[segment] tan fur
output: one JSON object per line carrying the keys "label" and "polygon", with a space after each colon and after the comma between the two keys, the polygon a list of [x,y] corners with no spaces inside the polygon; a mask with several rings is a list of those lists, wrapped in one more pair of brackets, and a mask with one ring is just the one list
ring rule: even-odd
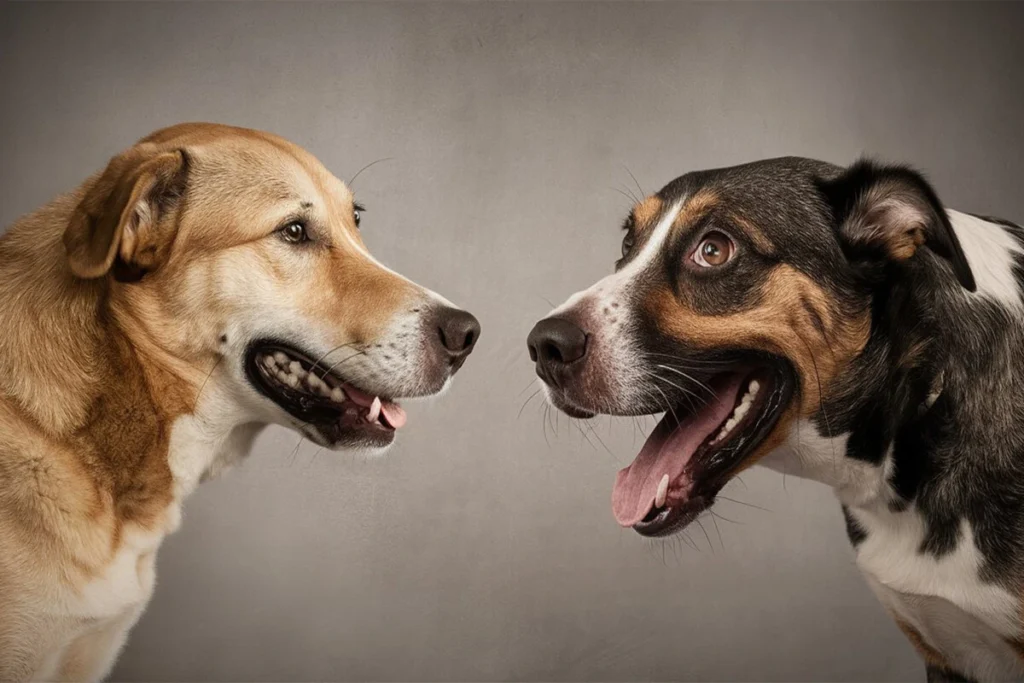
{"label": "tan fur", "polygon": [[[784,264],[776,267],[763,286],[758,303],[748,310],[726,315],[709,315],[701,314],[684,305],[668,290],[659,292],[649,301],[664,332],[699,347],[710,348],[740,347],[766,351],[786,358],[794,364],[801,381],[801,415],[807,416],[817,410],[821,396],[819,386],[823,391],[862,350],[867,341],[870,330],[869,312],[865,310],[853,317],[834,315],[828,295],[810,278],[790,266]],[[819,330],[811,311],[823,326],[823,332]]]}
{"label": "tan fur", "polygon": [[[117,157],[78,189],[15,223],[0,240],[0,467],[0,681],[32,678],[89,679],[104,676],[152,591],[154,553],[163,535],[177,526],[178,504],[191,485],[178,478],[193,453],[168,451],[182,417],[213,421],[218,405],[196,414],[200,390],[211,376],[215,385],[228,381],[215,374],[237,321],[268,314],[293,316],[305,326],[316,325],[331,345],[373,343],[396,313],[425,296],[423,290],[379,265],[368,255],[355,225],[351,192],[303,149],[270,134],[210,124],[186,124],[157,132]],[[273,232],[292,215],[304,215],[330,248],[288,248]],[[252,430],[223,438],[224,443],[250,443]],[[120,588],[122,563],[127,563],[131,590]],[[120,606],[116,600],[137,590],[138,595]]]}
{"label": "tan fur", "polygon": [[754,221],[750,220],[738,211],[733,210],[729,212],[729,217],[733,222],[742,227],[746,236],[764,253],[770,254],[775,252],[775,248],[771,241],[761,228]]}
{"label": "tan fur", "polygon": [[685,203],[680,209],[674,222],[674,227],[678,229],[684,229],[689,226],[692,226],[714,208],[718,202],[718,196],[713,190],[703,189],[694,195],[688,198]]}
{"label": "tan fur", "polygon": [[788,265],[777,266],[764,285],[757,303],[747,310],[727,315],[702,314],[681,303],[670,290],[658,291],[648,302],[665,333],[695,346],[711,349],[736,347],[766,351],[788,359],[795,367],[799,384],[799,401],[784,413],[771,433],[741,465],[741,470],[750,467],[785,441],[791,426],[797,419],[814,414],[832,382],[863,349],[870,333],[869,310],[852,315],[843,315],[835,312],[826,293],[812,279]]}
{"label": "tan fur", "polygon": [[661,199],[653,195],[647,197],[641,202],[637,204],[633,207],[633,215],[637,231],[639,232],[647,229],[655,223],[663,208],[663,203]]}

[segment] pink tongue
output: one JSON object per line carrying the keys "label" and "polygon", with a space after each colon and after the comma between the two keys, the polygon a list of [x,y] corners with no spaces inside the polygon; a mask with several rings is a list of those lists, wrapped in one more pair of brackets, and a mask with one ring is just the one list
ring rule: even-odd
{"label": "pink tongue", "polygon": [[[390,426],[396,429],[400,428],[405,424],[407,419],[405,411],[398,405],[391,402],[381,401],[381,412]],[[343,389],[350,399],[358,405],[369,408],[376,397],[351,386],[346,384]]]}
{"label": "pink tongue", "polygon": [[712,383],[716,396],[694,414],[687,415],[678,424],[670,411],[658,424],[631,465],[618,472],[612,495],[612,508],[617,521],[622,527],[631,527],[642,520],[653,509],[660,481],[667,473],[671,488],[678,489],[679,479],[695,451],[726,419],[736,405],[737,397],[745,376],[737,372]]}
{"label": "pink tongue", "polygon": [[398,404],[384,402],[381,407],[381,411],[384,417],[391,426],[396,429],[400,428],[406,423],[406,413]]}

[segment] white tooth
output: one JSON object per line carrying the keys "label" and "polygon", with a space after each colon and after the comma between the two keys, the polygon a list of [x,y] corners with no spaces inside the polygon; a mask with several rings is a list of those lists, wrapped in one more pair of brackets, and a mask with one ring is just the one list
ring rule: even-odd
{"label": "white tooth", "polygon": [[669,475],[665,474],[660,481],[655,500],[655,505],[658,509],[664,507],[666,501],[669,482]]}
{"label": "white tooth", "polygon": [[319,393],[325,385],[314,373],[309,373],[305,378],[308,385],[311,389]]}
{"label": "white tooth", "polygon": [[379,397],[374,397],[366,417],[367,421],[372,423],[376,421],[380,414],[381,406],[381,402]]}
{"label": "white tooth", "polygon": [[277,379],[283,383],[287,383],[289,375],[284,371],[278,370],[276,374]]}
{"label": "white tooth", "polygon": [[749,385],[748,392],[752,395],[756,395],[760,387],[758,381],[752,380]]}
{"label": "white tooth", "polygon": [[282,352],[278,351],[273,354],[273,356],[277,363],[283,366],[287,366],[289,358]]}
{"label": "white tooth", "polygon": [[300,375],[305,373],[302,366],[298,361],[292,361],[288,366],[288,368],[292,374]]}
{"label": "white tooth", "polygon": [[342,403],[346,400],[346,396],[343,391],[339,388],[335,388],[330,391],[331,400],[337,403]]}
{"label": "white tooth", "polygon": [[286,383],[293,389],[298,388],[299,383],[299,379],[294,375],[288,375],[286,379]]}

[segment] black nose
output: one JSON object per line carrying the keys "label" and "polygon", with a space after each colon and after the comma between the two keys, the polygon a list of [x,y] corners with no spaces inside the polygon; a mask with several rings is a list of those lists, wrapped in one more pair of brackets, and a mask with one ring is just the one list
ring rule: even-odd
{"label": "black nose", "polygon": [[477,319],[467,311],[455,308],[444,307],[437,310],[435,316],[438,335],[442,349],[454,360],[464,359],[472,350],[481,332],[481,328]]}
{"label": "black nose", "polygon": [[536,364],[538,375],[550,384],[557,385],[557,373],[566,366],[583,358],[586,352],[587,336],[584,331],[568,320],[557,318],[548,318],[537,323],[527,338],[530,357]]}

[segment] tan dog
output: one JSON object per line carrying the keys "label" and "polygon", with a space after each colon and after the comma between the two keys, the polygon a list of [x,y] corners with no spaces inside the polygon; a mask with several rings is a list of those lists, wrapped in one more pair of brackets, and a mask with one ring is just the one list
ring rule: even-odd
{"label": "tan dog", "polygon": [[473,347],[480,328],[474,317],[379,264],[367,252],[359,234],[360,210],[349,189],[307,152],[281,138],[254,131],[209,124],[184,124],[155,133],[113,159],[104,172],[17,223],[0,240],[0,578],[0,680],[104,678],[153,591],[155,553],[165,535],[178,527],[182,500],[203,480],[246,454],[261,428],[269,423],[285,424],[325,447],[385,448],[406,419],[395,398],[429,395],[444,389]]}

